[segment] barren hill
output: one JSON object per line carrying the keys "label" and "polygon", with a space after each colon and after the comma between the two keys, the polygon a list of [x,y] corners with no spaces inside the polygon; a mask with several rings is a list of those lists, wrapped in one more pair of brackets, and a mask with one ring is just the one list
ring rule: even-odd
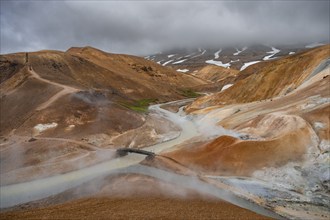
{"label": "barren hill", "polygon": [[[139,57],[123,55],[110,54],[91,47],[71,48],[67,52],[55,51],[42,51],[30,53],[19,53],[0,56],[1,80],[1,134],[5,134],[12,130],[20,127],[29,118],[31,125],[45,122],[51,119],[66,127],[70,125],[70,115],[74,114],[81,125],[86,126],[87,121],[93,121],[98,117],[99,124],[97,128],[105,129],[101,124],[109,120],[111,127],[118,131],[131,128],[132,124],[140,124],[141,116],[128,108],[134,108],[134,103],[140,100],[147,103],[151,101],[163,102],[178,99],[185,97],[185,87],[200,85],[205,83],[204,81],[192,76],[184,75]],[[116,117],[110,117],[105,121],[101,119],[110,114]],[[103,112],[104,117],[99,118],[99,111]],[[121,120],[124,116],[128,120]],[[139,123],[129,123],[134,121]]]}
{"label": "barren hill", "polygon": [[[272,98],[279,95],[284,95],[292,91],[302,84],[306,79],[314,74],[313,71],[318,70],[317,67],[326,67],[328,58],[330,57],[330,45],[324,46],[275,60],[261,63],[256,66],[252,66],[243,71],[242,74],[246,74],[248,77],[242,80],[240,80],[231,87],[225,91],[216,93],[209,96],[203,97],[197,100],[191,105],[189,110],[198,109],[200,105],[207,106],[227,104],[238,103],[244,103]],[[248,70],[251,68],[252,71]]]}
{"label": "barren hill", "polygon": [[[194,216],[197,212],[192,212],[184,199],[191,201],[202,218],[228,218],[249,215],[253,218],[261,217],[222,203],[216,210],[215,203],[208,202],[223,200],[272,218],[328,219],[330,215],[327,206],[330,179],[329,175],[330,129],[330,72],[329,61],[330,44],[294,54],[281,53],[275,49],[260,47],[255,55],[264,60],[240,71],[215,65],[197,66],[193,73],[187,75],[185,70],[178,71],[135,56],[110,54],[91,47],[72,48],[65,52],[54,51],[1,55],[1,94],[0,181],[2,217],[15,218],[25,217],[30,218],[53,215],[57,218],[69,218],[73,216],[94,217],[122,216],[120,217],[144,216],[147,209],[140,209],[141,205],[156,204],[157,208],[147,216],[162,217],[166,213],[157,209],[171,204],[169,217]],[[126,203],[132,205],[133,211],[127,213],[124,209],[108,211],[109,205]],[[216,51],[215,58],[222,52],[245,57],[248,48],[235,51]],[[197,95],[205,95],[199,99],[192,99]],[[228,207],[229,213],[223,211],[223,207]],[[269,59],[276,54],[278,59]],[[223,64],[215,60],[208,62]],[[81,206],[87,212],[80,212]],[[185,211],[178,214],[180,208]],[[208,211],[214,208],[214,214]]]}
{"label": "barren hill", "polygon": [[173,49],[168,51],[164,51],[145,57],[146,58],[164,66],[168,66],[180,72],[184,72],[188,74],[192,74],[201,69],[207,65],[211,65],[223,67],[238,70],[242,70],[253,63],[261,62],[265,60],[270,60],[294,54],[311,48],[311,45],[272,45],[274,46],[256,44],[256,45],[232,47],[226,47],[218,48],[214,47],[210,48],[182,49]]}

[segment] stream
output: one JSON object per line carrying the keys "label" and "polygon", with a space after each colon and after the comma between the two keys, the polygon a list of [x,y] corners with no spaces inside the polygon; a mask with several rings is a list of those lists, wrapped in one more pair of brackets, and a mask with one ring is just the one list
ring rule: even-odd
{"label": "stream", "polygon": [[[217,187],[203,181],[196,177],[185,176],[151,167],[138,164],[145,159],[145,155],[135,154],[129,154],[126,156],[117,158],[88,167],[62,174],[26,182],[2,186],[0,188],[0,208],[6,208],[20,204],[45,198],[75,187],[101,176],[129,173],[135,173],[149,176],[178,185],[196,190],[200,192],[210,194],[218,198],[244,208],[249,209],[257,213],[279,219],[281,217],[273,212],[262,207],[250,201],[241,198],[228,190]],[[201,134],[196,122],[184,114],[181,107],[178,113],[174,113],[160,107],[164,104],[151,105],[149,109],[152,114],[157,114],[166,119],[171,121],[181,127],[181,134],[176,138],[168,141],[144,148],[143,150],[151,151],[157,154],[163,151],[171,149],[174,146]]]}
{"label": "stream", "polygon": [[[133,154],[129,154],[126,156],[117,158],[101,163],[88,167],[66,173],[32,181],[2,186],[0,188],[0,208],[5,208],[27,202],[41,199],[53,195],[57,194],[100,176],[107,175],[115,170],[137,164],[145,159],[145,155]],[[181,115],[181,111],[174,113],[161,108],[161,104],[149,106],[149,110],[154,114],[158,114],[166,119],[171,121],[176,124],[182,129],[180,134],[177,138],[164,142],[160,143],[144,148],[144,150],[151,151],[157,154],[189,139],[199,134],[194,122]]]}

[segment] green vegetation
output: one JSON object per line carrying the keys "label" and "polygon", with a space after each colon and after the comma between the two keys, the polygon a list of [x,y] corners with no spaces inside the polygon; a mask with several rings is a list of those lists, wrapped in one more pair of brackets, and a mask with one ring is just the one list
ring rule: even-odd
{"label": "green vegetation", "polygon": [[146,113],[150,104],[155,102],[158,100],[156,99],[141,99],[132,103],[130,102],[120,102],[119,104],[122,106],[137,112],[142,113]]}
{"label": "green vegetation", "polygon": [[181,92],[182,95],[189,98],[196,98],[200,96],[201,96],[201,95],[195,92],[191,89],[182,89]]}

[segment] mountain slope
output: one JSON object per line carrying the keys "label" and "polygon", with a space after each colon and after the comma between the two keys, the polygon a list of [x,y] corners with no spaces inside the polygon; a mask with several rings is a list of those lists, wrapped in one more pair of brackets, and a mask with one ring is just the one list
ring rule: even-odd
{"label": "mountain slope", "polygon": [[[143,117],[130,109],[142,109],[144,107],[134,106],[139,102],[147,103],[151,101],[161,102],[185,98],[184,93],[185,87],[201,85],[204,81],[195,77],[181,74],[139,57],[124,55],[109,54],[91,47],[84,48],[72,48],[66,52],[56,51],[42,51],[30,53],[21,53],[2,55],[0,60],[1,78],[1,135],[7,134],[13,129],[19,129],[27,135],[36,124],[55,122],[59,125],[54,131],[56,135],[68,135],[72,132],[76,133],[85,131],[95,133],[108,130],[123,131],[141,125]],[[76,127],[68,131],[64,130],[69,126],[73,126],[76,122]],[[96,129],[90,125],[99,123]],[[72,114],[76,115],[72,119]]]}
{"label": "mountain slope", "polygon": [[207,65],[211,65],[223,67],[238,70],[242,70],[253,63],[260,62],[294,54],[308,49],[305,45],[278,45],[274,46],[258,45],[251,45],[249,46],[239,47],[209,48],[187,49],[175,49],[158,53],[153,55],[147,56],[145,58],[158,63],[164,66],[168,66],[180,72],[180,71],[184,70],[185,73],[191,74]]}
{"label": "mountain slope", "polygon": [[[278,97],[260,102],[253,102],[227,105],[222,107],[216,106],[206,107],[192,113],[197,117],[201,117],[203,122],[215,121],[223,127],[243,135],[237,138],[224,135],[210,141],[194,144],[187,144],[180,147],[166,155],[195,170],[212,175],[233,175],[254,176],[255,172],[270,169],[279,180],[285,175],[286,168],[281,169],[285,165],[290,164],[297,167],[302,166],[306,170],[313,169],[318,179],[322,179],[324,170],[318,168],[327,162],[329,157],[330,125],[329,113],[330,109],[330,66],[309,79],[302,85],[287,95]],[[299,188],[299,190],[309,190],[307,185],[305,189]],[[326,182],[322,182],[323,186],[326,187]],[[271,178],[265,176],[257,178]],[[306,185],[311,184],[306,180]],[[280,169],[279,171],[273,169]]]}
{"label": "mountain slope", "polygon": [[229,77],[236,77],[239,71],[238,71],[234,69],[230,69],[213,65],[208,65],[192,74],[193,75],[205,80],[207,80],[211,82],[218,82],[223,80]]}
{"label": "mountain slope", "polygon": [[[295,89],[305,81],[309,77],[313,75],[313,71],[316,70],[319,65],[324,67],[325,64],[330,56],[330,45],[323,46],[280,59],[261,63],[259,67],[255,69],[251,75],[244,79],[239,81],[233,86],[225,91],[213,94],[209,96],[203,97],[197,100],[187,110],[192,111],[206,105],[207,106],[227,104],[238,103],[244,103],[272,98],[280,95],[284,95]],[[249,68],[245,70],[248,71]]]}

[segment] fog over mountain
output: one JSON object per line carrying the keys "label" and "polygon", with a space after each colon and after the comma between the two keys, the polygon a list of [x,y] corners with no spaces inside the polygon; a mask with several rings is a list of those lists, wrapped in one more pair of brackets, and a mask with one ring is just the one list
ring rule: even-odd
{"label": "fog over mountain", "polygon": [[126,1],[122,2],[116,1],[17,1],[1,1],[1,54],[23,51],[32,51],[44,49],[50,49],[65,50],[73,46],[83,46],[88,45],[116,53],[127,53],[140,55],[149,54],[178,47],[205,47],[233,45],[242,45],[255,43],[276,44],[308,43],[315,42],[329,42],[329,1],[196,1],[190,2],[182,1]]}

